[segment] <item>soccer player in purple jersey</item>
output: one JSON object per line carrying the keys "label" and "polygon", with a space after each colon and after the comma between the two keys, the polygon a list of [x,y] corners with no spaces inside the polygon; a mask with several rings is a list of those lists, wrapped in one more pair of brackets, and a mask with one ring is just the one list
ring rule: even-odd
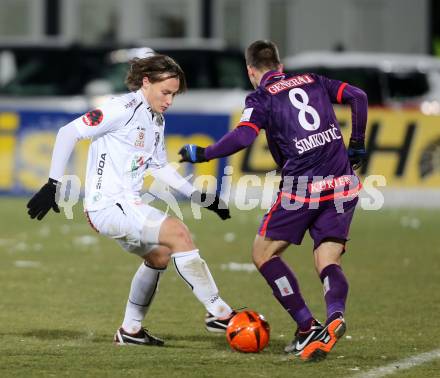
{"label": "soccer player in purple jersey", "polygon": [[[246,50],[246,60],[249,78],[255,89],[246,99],[246,105],[237,128],[227,134],[215,144],[205,148],[194,145],[185,145],[180,152],[183,161],[198,163],[230,155],[248,146],[255,140],[261,129],[265,130],[268,145],[274,159],[281,171],[282,179],[277,199],[263,219],[253,246],[252,257],[256,266],[272,289],[275,297],[298,325],[294,340],[284,350],[305,360],[318,360],[325,357],[345,331],[344,311],[348,292],[348,283],[341,267],[341,256],[344,252],[350,224],[353,216],[360,184],[353,170],[361,165],[366,155],[364,140],[368,106],[366,94],[361,90],[348,84],[311,73],[297,75],[283,73],[276,45],[269,41],[260,41],[253,42]],[[314,242],[314,257],[315,267],[323,285],[328,318],[323,326],[315,319],[302,297],[298,282],[292,269],[282,260],[281,255],[290,244],[301,244],[304,234],[308,230]],[[350,104],[352,114],[352,133],[348,150],[345,148],[332,103]]]}

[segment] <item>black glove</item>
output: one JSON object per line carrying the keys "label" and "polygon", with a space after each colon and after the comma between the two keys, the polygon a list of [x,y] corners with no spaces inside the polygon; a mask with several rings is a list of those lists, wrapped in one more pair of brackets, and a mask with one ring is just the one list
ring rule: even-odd
{"label": "black glove", "polygon": [[203,193],[196,191],[191,196],[191,201],[203,207],[216,213],[222,220],[227,220],[225,219],[231,218],[229,209],[224,201],[220,199],[218,195],[214,194],[207,193]]}
{"label": "black glove", "polygon": [[347,151],[349,160],[354,170],[355,170],[361,167],[364,163],[366,159],[367,155],[367,154],[363,140],[358,140],[350,139],[349,145]]}
{"label": "black glove", "polygon": [[205,156],[205,148],[192,144],[187,144],[182,147],[178,153],[182,156],[179,162],[186,162],[195,163],[206,162],[207,160]]}
{"label": "black glove", "polygon": [[46,215],[51,208],[56,212],[60,213],[59,208],[55,201],[56,187],[59,181],[49,178],[48,182],[33,196],[27,204],[28,213],[33,220],[36,216],[39,221]]}

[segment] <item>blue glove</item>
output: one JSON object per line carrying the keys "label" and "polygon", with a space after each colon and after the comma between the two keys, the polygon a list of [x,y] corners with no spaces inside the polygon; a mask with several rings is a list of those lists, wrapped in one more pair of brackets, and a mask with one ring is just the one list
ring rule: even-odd
{"label": "blue glove", "polygon": [[207,160],[205,157],[205,148],[192,144],[186,144],[181,148],[179,152],[177,153],[181,155],[180,163],[181,162],[186,162],[195,163],[206,162]]}
{"label": "blue glove", "polygon": [[355,170],[361,167],[365,162],[367,157],[367,153],[365,148],[364,141],[350,139],[349,145],[347,151],[349,160],[354,170]]}

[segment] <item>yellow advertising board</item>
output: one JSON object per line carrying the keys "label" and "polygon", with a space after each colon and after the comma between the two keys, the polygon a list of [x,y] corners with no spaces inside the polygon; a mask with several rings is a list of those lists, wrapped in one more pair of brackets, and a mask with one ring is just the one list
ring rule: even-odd
{"label": "yellow advertising board", "polygon": [[[72,113],[63,113],[51,111],[0,111],[0,195],[27,195],[38,190],[47,180],[51,162],[53,147],[59,128],[78,116]],[[202,145],[207,145],[211,144],[228,130],[230,119],[230,114],[208,116],[195,115],[183,115],[175,118],[174,127],[168,128],[167,136],[165,140],[168,154],[169,162],[177,162],[179,158],[178,151],[184,144],[191,143]],[[81,140],[77,144],[67,166],[65,174],[77,175],[82,183],[84,183],[90,140]],[[217,160],[203,164],[191,166],[187,164],[176,165],[183,176],[208,176],[217,177],[223,171],[221,163]],[[209,125],[211,121],[217,121],[217,130],[205,129],[204,124]],[[198,129],[186,127],[189,122],[196,123],[200,119]],[[152,179],[147,177],[145,181],[145,189],[151,184]],[[211,190],[215,190],[215,185],[207,183],[206,186]]]}
{"label": "yellow advertising board", "polygon": [[[377,108],[369,108],[366,143],[369,154],[368,163],[357,172],[363,175],[382,175],[386,177],[387,186],[393,188],[440,188],[440,117],[424,115],[417,111],[401,111]],[[57,114],[14,112],[0,112],[0,194],[13,195],[34,192],[46,181],[50,165],[52,150],[57,130],[56,121],[61,125],[66,123],[63,119],[58,122]],[[230,114],[209,116],[193,113],[188,121],[181,115],[176,117],[174,130],[168,133],[166,141],[170,162],[179,160],[177,152],[184,143],[192,143],[205,146],[213,143],[231,128],[237,126],[241,112]],[[267,146],[263,131],[252,146],[232,156],[226,161],[215,160],[208,163],[195,165],[181,164],[179,170],[184,175],[211,175],[221,180],[226,165],[231,165],[233,169],[232,181],[236,184],[241,176],[254,174],[263,176],[276,168]],[[87,157],[88,141],[81,141],[77,146],[71,159],[66,173],[77,174],[83,182]],[[351,131],[351,113],[349,108],[339,107],[336,111],[344,139],[348,142]],[[211,122],[218,119],[220,123],[217,129],[210,127]],[[186,126],[199,122],[198,129]],[[50,127],[43,127],[50,121]]]}
{"label": "yellow advertising board", "polygon": [[[440,117],[424,115],[417,111],[407,110],[403,111],[379,108],[369,108],[366,136],[366,143],[369,154],[368,160],[364,167],[359,170],[359,175],[382,175],[386,177],[388,187],[423,188],[431,188],[440,187]],[[266,144],[265,132],[262,132],[251,147],[233,156],[230,161],[234,169],[234,179],[236,180],[244,174],[263,174],[276,168]],[[351,133],[351,113],[350,108],[336,108],[336,113],[344,139],[347,144]],[[240,113],[236,113],[233,118],[231,127],[235,127],[240,117]]]}

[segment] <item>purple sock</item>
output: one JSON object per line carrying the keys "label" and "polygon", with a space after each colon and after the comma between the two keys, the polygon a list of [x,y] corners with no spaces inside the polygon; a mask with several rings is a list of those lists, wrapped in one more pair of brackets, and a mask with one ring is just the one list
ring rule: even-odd
{"label": "purple sock", "polygon": [[294,274],[290,268],[282,261],[280,257],[276,256],[263,264],[260,268],[260,272],[271,287],[274,295],[284,308],[296,322],[301,331],[305,331],[309,329],[313,319],[314,319],[303,298],[300,292],[299,286]]}
{"label": "purple sock", "polygon": [[345,304],[347,297],[349,286],[341,267],[335,264],[331,264],[323,269],[320,276],[324,289],[324,293],[327,309],[327,319],[326,324],[329,324],[333,320],[340,316],[343,316],[345,309]]}

